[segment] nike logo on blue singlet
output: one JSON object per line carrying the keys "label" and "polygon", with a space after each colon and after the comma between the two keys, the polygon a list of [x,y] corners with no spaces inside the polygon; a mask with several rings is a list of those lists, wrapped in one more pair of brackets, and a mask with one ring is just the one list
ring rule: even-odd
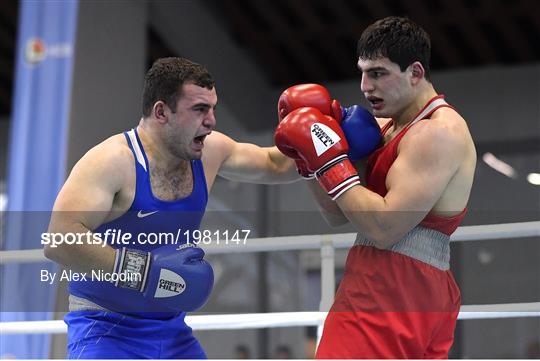
{"label": "nike logo on blue singlet", "polygon": [[137,214],[138,219],[139,218],[143,218],[149,216],[158,212],[159,211],[155,211],[144,213],[143,212],[141,209]]}

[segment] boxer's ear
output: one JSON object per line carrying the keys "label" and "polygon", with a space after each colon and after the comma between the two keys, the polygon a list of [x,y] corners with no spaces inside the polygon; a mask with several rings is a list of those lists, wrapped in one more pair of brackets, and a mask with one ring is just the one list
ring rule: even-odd
{"label": "boxer's ear", "polygon": [[408,68],[410,69],[411,75],[411,82],[414,86],[415,85],[421,80],[425,77],[425,70],[423,66],[420,61],[414,61]]}
{"label": "boxer's ear", "polygon": [[168,119],[167,114],[167,108],[166,103],[160,100],[155,103],[154,104],[153,109],[152,109],[154,117],[161,123],[165,123]]}

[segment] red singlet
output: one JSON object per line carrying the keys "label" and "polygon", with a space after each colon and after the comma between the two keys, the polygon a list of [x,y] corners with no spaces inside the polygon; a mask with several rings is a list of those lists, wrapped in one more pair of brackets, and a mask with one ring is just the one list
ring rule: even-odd
{"label": "red singlet", "polygon": [[[350,251],[347,259],[344,276],[337,292],[335,301],[326,319],[321,341],[317,350],[316,358],[322,359],[335,358],[347,359],[352,358],[447,358],[451,346],[460,305],[460,292],[449,268],[449,237],[459,225],[465,214],[466,209],[454,217],[442,217],[430,213],[400,241],[388,249],[383,250],[376,248],[372,242],[359,235],[354,247]],[[432,113],[441,107],[449,107],[441,95],[429,101],[409,125],[402,130],[399,134],[369,157],[366,173],[367,188],[384,197],[387,192],[385,182],[388,171],[396,158],[399,143],[410,127],[420,120],[428,121]],[[382,129],[383,135],[392,126],[391,122]]]}

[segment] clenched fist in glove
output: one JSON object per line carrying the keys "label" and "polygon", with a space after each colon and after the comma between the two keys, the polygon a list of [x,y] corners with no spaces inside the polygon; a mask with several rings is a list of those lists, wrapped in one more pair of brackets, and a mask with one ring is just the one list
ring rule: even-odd
{"label": "clenched fist in glove", "polygon": [[191,244],[186,244],[181,246],[164,246],[157,248],[151,252],[122,248],[117,250],[117,255],[114,267],[114,272],[120,274],[141,275],[126,281],[116,281],[115,285],[117,288],[112,290],[101,300],[100,305],[112,310],[117,310],[119,301],[122,305],[121,311],[170,312],[193,311],[203,306],[209,297],[213,286],[214,276],[212,267],[204,258],[204,250]]}
{"label": "clenched fist in glove", "polygon": [[[358,105],[345,108],[341,106],[339,101],[331,97],[329,92],[324,86],[317,84],[299,84],[286,89],[281,95],[278,101],[278,116],[280,121],[291,112],[302,107],[310,107],[318,109],[322,114],[327,115],[335,119],[340,125],[349,144],[349,149],[348,156],[351,161],[356,161],[369,155],[381,144],[382,138],[378,124],[373,115],[364,108]],[[305,163],[296,157],[296,161],[299,172],[304,178],[309,178],[309,172],[305,172]]]}
{"label": "clenched fist in glove", "polygon": [[318,181],[330,196],[334,200],[351,187],[360,183],[358,175],[356,170],[347,157],[347,153],[349,149],[345,136],[338,122],[331,117],[323,114],[318,108],[304,107],[291,112],[279,123],[274,136],[275,144],[282,153],[290,157],[297,156],[305,162],[308,171],[314,172]]}
{"label": "clenched fist in glove", "polygon": [[[342,112],[340,104],[337,100],[332,100],[329,93],[325,87],[317,84],[299,84],[291,87],[285,90],[280,96],[278,102],[278,117],[280,122],[289,114],[295,110],[304,107],[312,107],[320,110],[323,114],[328,115],[339,121],[341,120]],[[295,160],[298,172],[304,179],[314,179],[315,175],[307,169],[305,161],[298,156],[295,152],[289,151],[286,155]]]}
{"label": "clenched fist in glove", "polygon": [[278,114],[280,121],[291,112],[302,107],[312,107],[318,109],[322,114],[330,116],[339,122],[341,121],[342,115],[342,110],[339,101],[331,98],[329,92],[324,86],[317,84],[301,84],[290,87],[283,92],[279,98],[278,103]]}

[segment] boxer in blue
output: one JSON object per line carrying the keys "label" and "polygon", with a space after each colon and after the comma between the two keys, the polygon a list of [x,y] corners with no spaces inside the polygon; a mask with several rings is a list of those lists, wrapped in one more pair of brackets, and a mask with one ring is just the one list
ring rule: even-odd
{"label": "boxer in blue", "polygon": [[[216,124],[215,111],[217,96],[212,77],[204,67],[182,58],[167,58],[156,61],[146,75],[143,94],[143,116],[137,127],[122,134],[115,135],[94,147],[78,161],[56,199],[49,232],[103,235],[108,230],[121,230],[135,240],[141,234],[198,230],[207,202],[208,195],[217,174],[230,179],[271,183],[292,181],[298,178],[292,162],[283,157],[275,147],[266,148],[236,142],[223,134],[213,131]],[[184,321],[185,312],[195,310],[204,304],[212,289],[213,273],[200,248],[191,246],[183,239],[184,246],[136,243],[124,244],[75,244],[44,248],[47,257],[76,272],[91,274],[97,272],[138,276],[132,280],[111,282],[91,280],[71,281],[69,285],[70,312],[64,317],[68,327],[68,358],[206,358],[204,351]]]}
{"label": "boxer in blue", "polygon": [[[48,232],[103,235],[112,230],[121,231],[135,240],[141,235],[153,233],[182,233],[198,229],[208,200],[208,194],[218,174],[230,180],[263,183],[284,183],[299,179],[293,161],[282,155],[276,147],[262,147],[236,141],[214,130],[217,96],[212,75],[202,66],[182,58],[165,58],[156,61],[146,75],[143,94],[143,116],[136,128],[113,136],[91,149],[75,166],[56,199]],[[61,244],[56,247],[46,246],[44,255],[74,272],[99,272],[133,277],[117,277],[113,282],[90,279],[69,282],[69,312],[65,318],[68,328],[68,357],[77,359],[110,358],[151,358],[155,359],[206,358],[204,351],[184,321],[185,313],[203,307],[213,287],[213,269],[204,259],[204,252],[183,239],[177,244],[151,244],[132,242],[125,244]]]}

